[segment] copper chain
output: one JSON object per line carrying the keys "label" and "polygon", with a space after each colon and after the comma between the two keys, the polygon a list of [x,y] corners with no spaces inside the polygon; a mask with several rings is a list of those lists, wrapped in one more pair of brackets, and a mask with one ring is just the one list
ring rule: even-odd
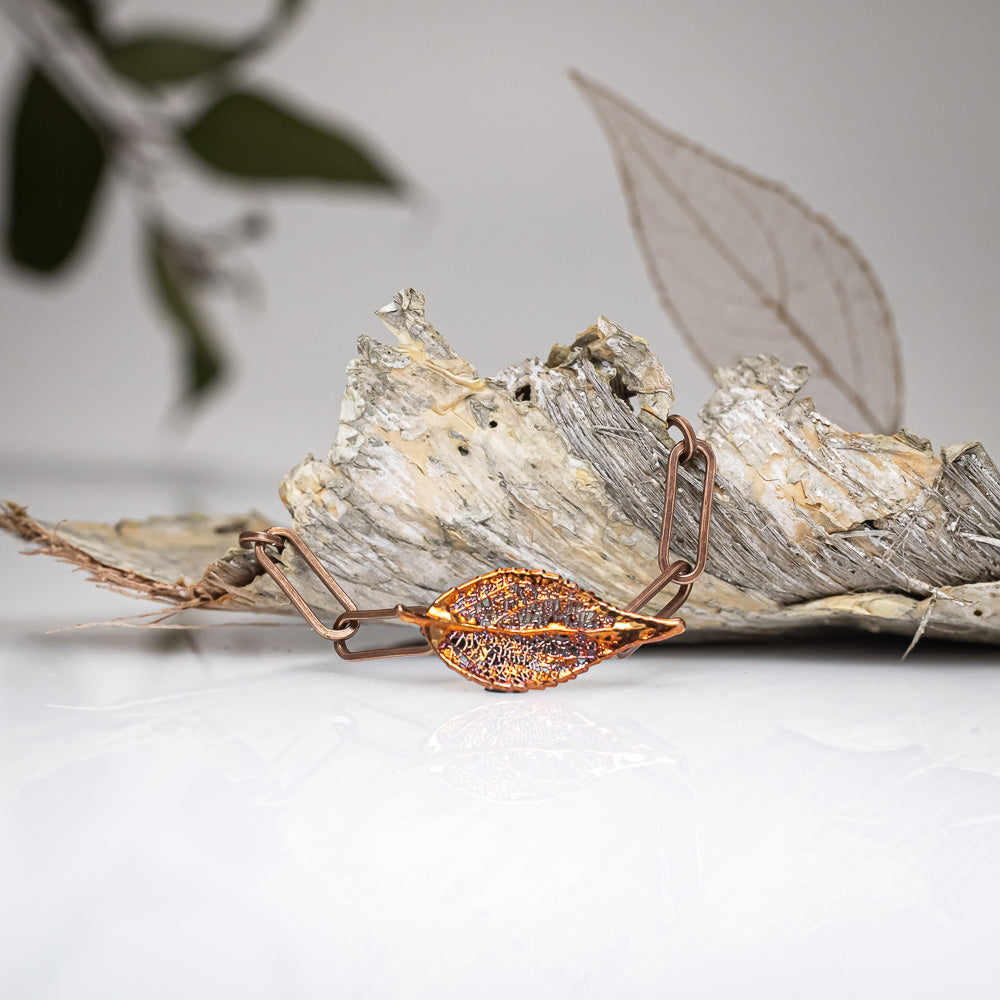
{"label": "copper chain", "polygon": [[[685,602],[695,581],[704,571],[707,560],[716,463],[712,446],[697,437],[689,421],[677,415],[670,415],[665,423],[681,432],[682,440],[671,448],[667,464],[664,505],[662,514],[658,550],[659,575],[622,610],[632,612],[641,608],[667,586],[675,583],[679,588],[673,597],[654,617],[670,618]],[[276,525],[262,532],[248,531],[239,535],[240,546],[254,549],[255,557],[300,614],[319,635],[334,642],[334,648],[341,658],[348,660],[424,655],[433,651],[428,642],[399,647],[388,647],[366,650],[351,650],[345,643],[358,632],[363,621],[396,618],[398,605],[392,608],[360,610],[296,532]],[[671,561],[670,550],[679,467],[694,462],[700,455],[705,464],[695,563],[682,559]],[[265,549],[271,545],[280,556],[287,544],[291,546],[344,609],[331,629],[323,623]],[[427,608],[407,606],[405,610],[422,614]]]}
{"label": "copper chain", "polygon": [[[253,547],[256,558],[301,615],[320,636],[333,641],[336,652],[345,660],[353,660],[421,655],[433,652],[428,642],[408,646],[352,651],[347,647],[346,641],[358,632],[361,622],[366,620],[396,618],[396,608],[360,610],[295,531],[282,527],[272,527],[263,532],[248,531],[239,534],[240,545],[245,548]],[[323,624],[284,573],[265,551],[265,546],[274,546],[280,556],[287,542],[307,564],[320,581],[345,610],[337,619],[332,629]],[[406,610],[423,613],[427,607],[410,607]]]}
{"label": "copper chain", "polygon": [[[683,441],[672,448],[668,459],[664,501],[658,549],[659,576],[655,579],[623,609],[632,612],[642,607],[667,586],[673,583],[679,585],[677,593],[654,617],[668,618],[684,604],[694,582],[703,572],[707,562],[711,512],[713,499],[716,463],[713,450],[704,440],[697,438],[690,423],[683,417],[671,414],[667,419],[668,426],[679,428]],[[703,457],[705,466],[697,546],[694,566],[682,559],[671,562],[669,552],[672,532],[679,465],[693,462],[699,455]]]}

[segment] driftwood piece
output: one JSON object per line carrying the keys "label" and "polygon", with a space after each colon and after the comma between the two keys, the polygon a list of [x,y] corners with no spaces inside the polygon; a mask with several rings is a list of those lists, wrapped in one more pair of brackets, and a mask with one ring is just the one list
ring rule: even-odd
{"label": "driftwood piece", "polygon": [[[430,603],[443,590],[497,567],[517,566],[557,572],[621,607],[656,574],[656,544],[670,441],[663,422],[673,403],[672,382],[646,343],[602,318],[568,347],[554,347],[547,361],[527,360],[485,379],[426,321],[423,296],[410,289],[377,313],[398,341],[391,346],[363,336],[348,370],[338,435],[327,457],[307,457],[280,485],[293,524],[361,607]],[[703,409],[701,434],[716,448],[719,468],[709,565],[685,609],[689,640],[762,636],[829,626],[1000,643],[1000,474],[980,444],[956,445],[935,453],[929,442],[903,431],[893,436],[849,433],[822,417],[801,392],[809,373],[761,355],[716,373],[718,388]],[[60,523],[57,531],[11,504],[0,523],[54,554],[85,565],[99,582],[181,606],[286,612],[287,603],[250,554],[234,546],[239,530],[264,526],[259,514],[215,519],[200,515],[111,526]],[[697,470],[681,467],[674,551],[685,558],[693,554],[700,483]],[[340,610],[291,556],[288,573],[317,607],[332,616]]]}

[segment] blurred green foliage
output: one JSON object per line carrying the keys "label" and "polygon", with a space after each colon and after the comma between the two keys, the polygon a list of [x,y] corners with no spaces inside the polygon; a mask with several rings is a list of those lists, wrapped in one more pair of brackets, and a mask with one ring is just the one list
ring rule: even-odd
{"label": "blurred green foliage", "polygon": [[[72,74],[62,46],[38,44],[25,69],[22,85],[17,91],[7,144],[8,161],[4,242],[8,260],[39,276],[55,277],[72,262],[86,238],[101,188],[110,182],[138,185],[142,190],[138,222],[144,229],[148,272],[154,299],[177,335],[183,360],[185,404],[195,404],[218,383],[226,365],[198,299],[224,271],[221,255],[233,240],[187,232],[174,220],[154,181],[159,162],[181,158],[237,185],[312,182],[335,187],[351,185],[398,195],[404,187],[361,140],[297,108],[293,103],[241,84],[248,59],[272,46],[302,7],[301,0],[279,0],[265,24],[234,41],[176,29],[150,30],[124,37],[108,27],[98,0],[44,0],[65,39],[96,54],[117,92],[102,102]],[[145,105],[154,102],[160,129],[150,155],[148,135],[108,113],[112,101],[140,92]],[[169,99],[182,86],[189,94],[188,111],[180,116]],[[237,229],[246,239],[261,228],[246,219]]]}
{"label": "blurred green foliage", "polygon": [[10,153],[6,248],[10,260],[39,273],[53,273],[66,265],[78,247],[106,167],[105,143],[43,70],[33,67],[28,71],[18,101],[9,147]]}
{"label": "blurred green foliage", "polygon": [[232,92],[224,94],[184,130],[183,139],[190,151],[203,162],[224,173],[250,179],[274,181],[283,180],[309,180],[370,185],[391,189],[397,188],[397,182],[352,140],[333,132],[317,122],[306,118],[294,109],[260,93]]}
{"label": "blurred green foliage", "polygon": [[218,71],[245,53],[245,46],[222,44],[192,36],[184,36],[166,33],[141,35],[106,45],[104,51],[109,66],[121,76],[143,86],[153,88],[158,86],[184,82],[204,74]]}

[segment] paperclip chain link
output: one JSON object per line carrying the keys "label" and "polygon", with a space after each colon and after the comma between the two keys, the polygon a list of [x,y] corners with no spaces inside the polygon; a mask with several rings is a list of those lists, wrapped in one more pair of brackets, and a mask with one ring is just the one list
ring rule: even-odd
{"label": "paperclip chain link", "polygon": [[[640,609],[668,585],[677,584],[677,593],[654,617],[668,619],[685,603],[695,580],[704,572],[707,560],[716,463],[711,445],[697,437],[689,421],[677,415],[670,415],[665,423],[680,432],[682,440],[673,446],[668,457],[664,501],[658,548],[659,575],[622,610],[631,612]],[[291,529],[276,526],[263,531],[244,531],[239,537],[241,546],[253,549],[257,560],[301,615],[319,635],[334,642],[338,655],[347,660],[423,655],[433,650],[428,642],[401,647],[387,647],[369,650],[350,650],[345,642],[357,633],[363,621],[395,618],[402,604],[391,608],[361,610],[326,569],[297,533]],[[683,559],[671,560],[670,549],[679,468],[700,458],[704,460],[705,468],[694,565]],[[280,555],[288,543],[344,609],[332,629],[323,623],[266,550],[269,545]],[[406,607],[407,612],[426,613],[426,608]]]}

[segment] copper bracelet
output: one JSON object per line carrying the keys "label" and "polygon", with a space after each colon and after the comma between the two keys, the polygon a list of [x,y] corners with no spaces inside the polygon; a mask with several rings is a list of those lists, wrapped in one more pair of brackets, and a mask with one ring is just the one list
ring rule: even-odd
{"label": "copper bracelet", "polygon": [[[551,687],[580,675],[593,664],[684,632],[684,620],[673,617],[706,567],[715,474],[715,456],[709,444],[696,436],[688,420],[672,414],[666,424],[681,431],[682,439],[670,450],[658,550],[659,575],[621,610],[560,576],[539,570],[501,569],[481,575],[442,594],[430,605],[360,610],[294,530],[279,527],[241,533],[240,545],[253,548],[262,570],[271,576],[296,609],[319,635],[332,641],[337,654],[347,661],[434,653],[459,674],[493,691],[521,691]],[[683,559],[671,560],[670,547],[679,466],[701,457],[705,467],[697,546],[693,564]],[[268,546],[280,554],[288,543],[344,609],[332,628],[324,625],[267,551]],[[419,626],[424,641],[399,647],[352,650],[346,645],[364,621],[395,618]],[[671,583],[679,587],[671,600],[652,617],[635,613]]]}

